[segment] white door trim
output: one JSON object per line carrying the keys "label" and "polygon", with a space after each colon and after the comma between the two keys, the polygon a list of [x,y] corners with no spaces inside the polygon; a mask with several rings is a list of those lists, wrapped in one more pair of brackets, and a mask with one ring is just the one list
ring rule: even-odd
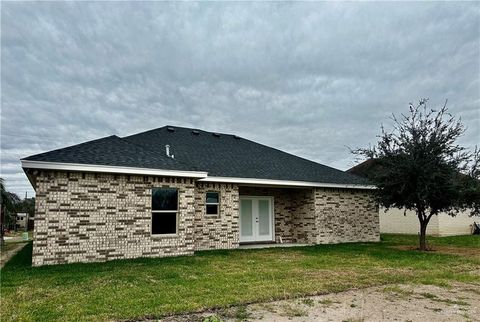
{"label": "white door trim", "polygon": [[[239,199],[240,199],[239,206],[239,240],[241,243],[246,242],[262,242],[275,241],[275,227],[274,204],[274,196],[253,196],[241,195]],[[258,212],[258,209],[253,209],[253,203],[258,205],[258,200],[269,200],[270,225],[271,225],[270,229],[271,235],[266,238],[261,238],[258,233],[259,231],[259,227],[258,222],[254,220],[255,213]],[[252,200],[252,224],[253,234],[251,238],[242,238],[241,215],[241,199]],[[253,202],[256,199],[256,203]]]}

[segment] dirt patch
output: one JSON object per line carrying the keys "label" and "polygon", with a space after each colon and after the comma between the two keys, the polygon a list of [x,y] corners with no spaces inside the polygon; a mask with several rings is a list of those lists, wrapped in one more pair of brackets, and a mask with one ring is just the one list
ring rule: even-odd
{"label": "dirt patch", "polygon": [[167,317],[161,321],[173,322],[206,321],[276,321],[280,322],[301,321],[307,322],[320,321],[415,321],[423,322],[428,321],[479,321],[480,307],[480,284],[453,283],[449,289],[430,285],[393,285],[374,287],[331,294],[265,303],[260,303],[189,315]]}
{"label": "dirt patch", "polygon": [[4,268],[2,267],[18,252],[28,243],[26,241],[25,243],[19,242],[14,242],[16,243],[10,242],[6,242],[5,246],[2,246],[0,258],[0,268]]}
{"label": "dirt patch", "polygon": [[[480,250],[477,248],[464,248],[460,247],[442,246],[434,246],[434,247],[428,250],[427,252],[450,254],[451,255],[456,255],[472,257],[478,259],[480,259]],[[418,250],[418,248],[414,246],[392,246],[392,248],[403,250]]]}

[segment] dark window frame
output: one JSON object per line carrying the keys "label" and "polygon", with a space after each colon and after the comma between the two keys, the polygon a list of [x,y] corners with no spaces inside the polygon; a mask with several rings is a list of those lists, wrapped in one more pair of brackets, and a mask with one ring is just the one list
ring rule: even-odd
{"label": "dark window frame", "polygon": [[[220,214],[220,192],[218,191],[207,191],[205,194],[205,215],[213,217],[221,215]],[[208,193],[216,193],[218,202],[216,203],[212,203],[207,201],[207,197]],[[214,205],[217,207],[217,211],[218,212],[209,214],[208,211],[208,206],[210,206]]]}
{"label": "dark window frame", "polygon": [[[179,189],[174,187],[152,187],[151,192],[151,200],[152,204],[151,215],[151,222],[150,220],[151,226],[151,235],[154,237],[169,237],[176,236],[178,235],[179,221]],[[153,205],[154,189],[162,189],[175,190],[177,199],[176,209],[160,210],[153,210]],[[175,232],[173,233],[153,233],[153,227],[154,215],[156,216],[160,216],[163,214],[172,214],[175,213]]]}

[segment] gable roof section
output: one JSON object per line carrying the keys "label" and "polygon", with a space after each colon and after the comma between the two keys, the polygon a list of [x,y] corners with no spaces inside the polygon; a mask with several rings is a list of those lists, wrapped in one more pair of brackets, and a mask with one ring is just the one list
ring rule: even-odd
{"label": "gable roof section", "polygon": [[377,161],[374,159],[368,159],[364,161],[347,170],[346,171],[346,172],[363,178],[367,178],[373,174],[379,166]]}
{"label": "gable roof section", "polygon": [[[178,127],[166,126],[160,128],[122,138],[111,136],[61,149],[31,156],[22,160],[23,168],[29,168],[35,162],[88,165],[92,165],[108,167],[116,168],[121,167],[143,169],[153,169],[171,171],[183,171],[195,173],[192,177],[203,177],[202,181],[243,182],[247,179],[253,179],[259,182],[282,184],[281,182],[289,181],[300,186],[304,183],[310,183],[309,186],[362,185],[367,184],[364,179],[330,167],[233,135],[215,133],[194,129]],[[166,157],[165,147],[168,143],[175,158]]]}

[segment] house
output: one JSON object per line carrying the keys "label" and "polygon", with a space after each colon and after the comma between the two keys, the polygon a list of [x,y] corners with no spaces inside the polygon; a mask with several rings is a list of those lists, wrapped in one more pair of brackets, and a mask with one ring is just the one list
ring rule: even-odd
{"label": "house", "polygon": [[309,244],[372,241],[379,241],[378,209],[371,195],[372,187],[364,179],[237,136],[179,127],[167,126],[126,137],[111,136],[21,159],[22,166],[36,193],[36,207],[32,265],[101,261],[126,258],[190,255],[198,250],[239,248],[244,244],[276,243],[281,244]]}
{"label": "house", "polygon": [[28,223],[28,214],[26,213],[17,213],[16,216],[16,230],[25,230],[29,227],[27,227]]}
{"label": "house", "polygon": [[[379,207],[380,233],[420,234],[420,224],[415,212],[410,210],[404,211],[404,209],[392,208],[385,211],[385,208]],[[435,236],[466,235],[472,233],[474,218],[468,215],[471,213],[467,210],[459,213],[454,217],[450,216],[444,212],[432,217],[427,227],[427,234]],[[357,176],[368,177],[374,171],[376,166],[374,160],[370,159],[363,162],[346,171]]]}

